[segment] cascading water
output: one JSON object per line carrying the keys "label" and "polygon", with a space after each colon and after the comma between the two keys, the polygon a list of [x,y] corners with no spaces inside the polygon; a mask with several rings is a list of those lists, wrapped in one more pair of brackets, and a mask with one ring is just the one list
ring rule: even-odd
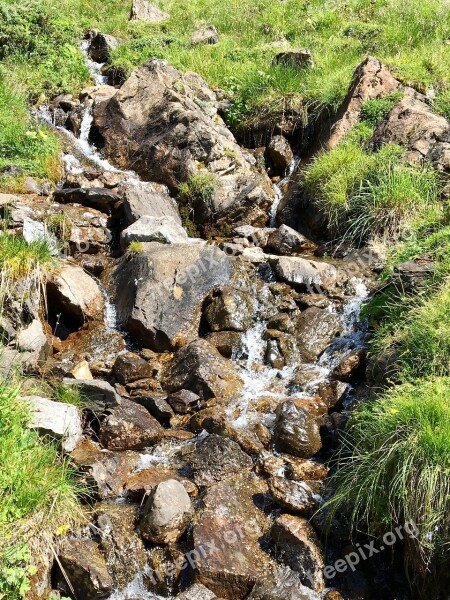
{"label": "cascading water", "polygon": [[87,39],[82,42],[80,47],[83,54],[85,58],[85,63],[90,72],[95,84],[99,86],[108,84],[108,78],[102,75],[102,69],[105,63],[98,63],[90,59],[89,54],[90,41],[91,40]]}
{"label": "cascading water", "polygon": [[275,198],[269,210],[269,227],[276,227],[276,217],[279,206],[281,201],[283,197],[283,187],[287,185],[290,181],[293,174],[294,173],[299,162],[299,157],[295,156],[290,165],[284,178],[277,184],[273,184],[275,194]]}

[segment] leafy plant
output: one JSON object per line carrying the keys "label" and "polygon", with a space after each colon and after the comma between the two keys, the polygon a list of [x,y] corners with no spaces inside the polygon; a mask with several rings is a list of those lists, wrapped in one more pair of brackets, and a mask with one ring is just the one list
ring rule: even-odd
{"label": "leafy plant", "polygon": [[206,222],[211,220],[214,214],[212,202],[217,183],[215,176],[208,172],[199,172],[189,176],[188,180],[180,185],[178,189],[178,200],[189,210],[189,220],[192,216],[192,222]]}
{"label": "leafy plant", "polygon": [[28,545],[23,543],[19,543],[5,549],[0,559],[0,600],[23,600],[30,589],[30,579],[36,572],[36,568],[30,564],[31,557]]}
{"label": "leafy plant", "polygon": [[375,126],[384,119],[395,105],[402,99],[402,92],[394,92],[384,97],[375,99],[370,99],[364,102],[361,107],[361,119],[373,126]]}

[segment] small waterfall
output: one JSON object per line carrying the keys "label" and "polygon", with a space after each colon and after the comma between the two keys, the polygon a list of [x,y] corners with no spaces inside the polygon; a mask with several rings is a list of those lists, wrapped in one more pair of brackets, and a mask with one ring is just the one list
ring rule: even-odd
{"label": "small waterfall", "polygon": [[273,184],[273,188],[275,193],[275,198],[269,210],[269,227],[276,227],[276,217],[279,205],[283,197],[283,193],[282,188],[289,183],[294,172],[299,162],[299,157],[295,156],[288,168],[287,173],[283,179],[277,184]]}
{"label": "small waterfall", "polygon": [[80,47],[83,54],[85,58],[85,63],[90,72],[92,77],[94,81],[97,86],[107,85],[108,78],[102,75],[102,69],[105,63],[98,63],[90,59],[89,52],[90,41],[91,40],[87,39],[82,42]]}

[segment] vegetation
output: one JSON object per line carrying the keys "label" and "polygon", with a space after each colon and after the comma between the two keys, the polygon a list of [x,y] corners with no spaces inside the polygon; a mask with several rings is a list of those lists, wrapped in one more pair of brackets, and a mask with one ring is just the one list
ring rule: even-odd
{"label": "vegetation", "polygon": [[418,536],[408,542],[413,548],[413,554],[409,553],[409,559],[414,558],[413,568],[420,570],[422,576],[426,575],[430,562],[437,563],[444,560],[448,552],[448,542],[450,538],[450,476],[450,378],[437,378],[419,380],[399,386],[385,393],[382,397],[362,405],[352,416],[347,428],[339,468],[333,482],[336,488],[330,503],[331,515],[339,509],[346,509],[351,516],[353,530],[360,530],[364,521],[370,534],[379,535],[395,529],[398,525],[413,522],[417,526]]}
{"label": "vegetation", "polygon": [[188,233],[196,233],[196,229],[193,223],[197,211],[203,216],[208,213],[211,220],[213,216],[213,212],[212,201],[217,183],[216,178],[212,173],[206,172],[200,172],[190,175],[186,182],[179,185],[178,192],[178,199],[183,206],[182,216],[186,224],[189,228]]}

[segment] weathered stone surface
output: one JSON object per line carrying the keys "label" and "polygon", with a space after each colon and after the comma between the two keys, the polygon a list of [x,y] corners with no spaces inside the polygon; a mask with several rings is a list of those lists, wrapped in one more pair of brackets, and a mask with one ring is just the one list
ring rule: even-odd
{"label": "weathered stone surface", "polygon": [[170,18],[169,14],[164,12],[157,7],[151,4],[145,0],[133,0],[131,13],[130,20],[137,20],[144,21],[152,23],[160,23]]}
{"label": "weathered stone surface", "polygon": [[216,247],[193,244],[167,246],[159,244],[150,244],[145,252],[131,257],[125,257],[120,263],[114,275],[118,319],[143,345],[157,351],[169,350],[196,337],[200,321],[201,304],[209,290],[228,281],[231,271],[229,258]]}
{"label": "weathered stone surface", "polygon": [[305,286],[314,289],[322,289],[326,291],[330,291],[336,286],[338,278],[338,273],[335,267],[328,263],[309,260],[298,257],[270,257],[269,261],[276,274],[287,283]]}
{"label": "weathered stone surface", "polygon": [[299,575],[288,568],[279,570],[258,582],[248,597],[248,600],[320,600],[321,596],[317,594],[310,589],[303,585],[300,581]]}
{"label": "weathered stone surface", "polygon": [[143,407],[137,403],[122,399],[119,407],[114,408],[102,423],[100,431],[100,441],[107,448],[111,450],[140,450],[152,445],[161,439],[163,433],[163,429],[157,420]]}
{"label": "weathered stone surface", "polygon": [[177,204],[169,195],[161,190],[158,190],[156,185],[148,182],[141,182],[123,186],[121,192],[125,214],[128,226],[144,216],[159,217],[172,217],[176,223],[181,225],[181,221]]}
{"label": "weathered stone surface", "polygon": [[436,268],[436,263],[426,256],[423,256],[397,265],[393,277],[398,280],[401,287],[405,293],[409,294],[418,292],[424,285],[427,279],[432,275]]}
{"label": "weathered stone surface", "polygon": [[85,33],[85,39],[89,41],[88,53],[91,59],[99,63],[105,63],[109,61],[110,53],[120,45],[122,41],[114,36],[102,33],[96,29],[92,29]]}
{"label": "weathered stone surface", "polygon": [[[106,563],[96,544],[92,541],[87,539],[77,539],[73,538],[65,540],[60,549],[59,556],[59,560],[63,569],[73,588],[76,590],[78,600],[95,600],[105,598],[112,592],[113,582],[111,577],[108,572]],[[69,592],[68,587],[62,574],[63,573],[59,573],[59,580],[63,588]]]}
{"label": "weathered stone surface", "polygon": [[294,158],[292,150],[288,141],[282,135],[273,136],[267,147],[267,152],[276,169],[283,174],[288,169]]}
{"label": "weathered stone surface", "polygon": [[312,515],[318,507],[319,497],[305,481],[300,482],[286,479],[280,476],[273,476],[268,480],[270,494],[278,505],[293,513],[308,517]]}
{"label": "weathered stone surface", "polygon": [[182,551],[174,544],[163,546],[157,546],[153,547],[148,550],[149,566],[151,570],[151,574],[149,577],[149,586],[152,592],[160,596],[173,598],[175,594],[179,591],[182,578],[185,577],[186,569],[188,564]]}
{"label": "weathered stone surface", "polygon": [[26,363],[31,366],[39,366],[43,364],[49,355],[50,351],[50,345],[47,337],[43,329],[42,322],[38,319],[34,319],[28,326],[20,331],[17,336],[17,347],[20,352],[27,353]]}
{"label": "weathered stone surface", "polygon": [[221,402],[237,396],[243,386],[243,382],[233,364],[229,361],[223,358],[215,348],[205,340],[199,339],[191,343],[177,352],[173,362],[165,376],[164,381],[165,388],[170,392],[174,392],[183,389],[191,390],[205,400],[215,397]]}
{"label": "weathered stone surface", "polygon": [[225,437],[213,434],[207,437],[198,447],[192,457],[190,463],[194,476],[194,480],[197,485],[211,485],[227,478],[234,476],[238,473],[250,472],[253,466],[251,458],[241,450],[240,446],[235,442]]}
{"label": "weathered stone surface", "polygon": [[196,412],[201,408],[202,402],[201,398],[196,394],[188,390],[182,390],[170,394],[167,398],[168,403],[176,413],[182,414],[186,414]]}
{"label": "weathered stone surface", "polygon": [[114,364],[113,371],[114,369],[114,374],[118,382],[124,385],[134,382],[138,380],[152,377],[153,373],[153,369],[149,363],[138,355],[132,352],[126,352],[118,356]]}
{"label": "weathered stone surface", "polygon": [[151,494],[146,503],[143,512],[139,525],[139,530],[143,538],[154,543],[165,544],[176,542],[184,532],[191,517],[193,512],[192,503],[185,489],[181,483],[174,479],[169,479],[158,484]]}
{"label": "weathered stone surface", "polygon": [[333,370],[332,374],[334,378],[343,381],[347,381],[359,371],[363,368],[366,355],[366,349],[360,348],[358,349],[350,350],[344,354],[338,365]]}
{"label": "weathered stone surface", "polygon": [[27,424],[31,429],[36,429],[41,433],[55,438],[61,440],[64,451],[69,452],[73,451],[77,444],[82,439],[82,428],[81,419],[78,410],[75,406],[58,402],[54,402],[49,399],[37,396],[25,396],[24,399],[30,406],[31,412],[31,421]]}
{"label": "weathered stone surface", "polygon": [[281,255],[288,255],[304,252],[314,252],[317,248],[317,244],[316,244],[297,231],[286,225],[281,225],[279,228],[274,230],[269,236],[267,242],[267,247],[269,250]]}
{"label": "weathered stone surface", "polygon": [[53,314],[61,314],[60,321],[69,323],[69,330],[74,330],[77,326],[81,326],[86,320],[102,319],[104,308],[104,300],[100,289],[95,280],[91,277],[81,268],[75,265],[66,265],[55,275],[47,282],[47,292],[48,302]]}
{"label": "weathered stone surface", "polygon": [[303,68],[307,67],[310,68],[314,67],[314,63],[311,51],[305,48],[300,49],[294,49],[282,52],[276,55],[273,60],[274,64],[279,64],[287,67],[296,68]]}
{"label": "weathered stone surface", "polygon": [[264,576],[271,566],[270,558],[261,550],[259,540],[267,525],[266,516],[254,505],[253,496],[264,491],[254,479],[238,478],[233,481],[224,481],[209,488],[205,500],[205,509],[193,529],[193,534],[196,568],[196,581],[203,584],[219,597],[232,600],[244,598],[251,590],[255,582]]}
{"label": "weathered stone surface", "polygon": [[132,241],[142,242],[157,242],[165,244],[179,244],[188,243],[189,239],[187,234],[183,227],[180,225],[171,217],[166,216],[162,217],[142,216],[121,233],[121,245],[124,250]]}
{"label": "weathered stone surface", "polygon": [[306,586],[311,588],[318,593],[324,592],[324,580],[323,573],[324,565],[323,550],[314,530],[306,519],[290,515],[282,515],[273,522],[270,534],[276,546],[277,554],[281,555],[281,560],[293,570],[300,573],[302,583]]}
{"label": "weathered stone surface", "polygon": [[111,214],[121,199],[115,192],[106,188],[65,188],[56,190],[53,193],[53,199],[60,204],[74,203],[78,203],[84,206],[90,207],[106,213]]}
{"label": "weathered stone surface", "polygon": [[95,506],[97,531],[100,538],[100,545],[106,560],[108,571],[113,577],[115,587],[122,589],[134,579],[137,573],[142,571],[147,563],[146,553],[142,541],[135,531],[135,525],[137,513],[137,507],[131,505],[102,502]]}
{"label": "weathered stone surface", "polygon": [[314,307],[310,307],[301,313],[296,320],[296,338],[300,353],[304,360],[312,362],[323,352],[340,331],[341,325],[336,315],[325,310]]}
{"label": "weathered stone surface", "polygon": [[234,352],[235,352],[241,347],[241,332],[233,331],[222,331],[218,332],[212,332],[206,336],[206,340],[216,348],[220,353],[220,354],[226,358],[231,358]]}
{"label": "weathered stone surface", "polygon": [[176,596],[175,600],[212,600],[217,598],[215,594],[209,590],[203,585],[198,583],[195,583],[185,591],[181,593]]}
{"label": "weathered stone surface", "polygon": [[94,379],[90,369],[89,364],[86,360],[82,360],[74,366],[70,373],[75,379],[84,380],[92,380]]}
{"label": "weathered stone surface", "polygon": [[302,458],[309,458],[318,452],[321,448],[321,441],[319,429],[316,416],[304,408],[298,407],[294,400],[288,400],[279,404],[276,413],[276,420],[274,434],[275,444],[281,450]]}
{"label": "weathered stone surface", "polygon": [[[265,224],[273,192],[267,177],[256,172],[217,113],[218,102],[215,95],[198,75],[191,73],[180,73],[165,61],[152,60],[134,71],[129,78],[111,99],[94,105],[94,126],[103,139],[105,154],[121,167],[134,169],[145,179],[163,184],[176,191],[181,183],[188,182],[192,175],[208,175],[213,188],[211,194],[194,194],[190,201],[193,211],[193,220],[200,224],[209,222]],[[125,137],[128,144],[122,144]]]}
{"label": "weathered stone surface", "polygon": [[86,402],[88,407],[99,415],[107,409],[113,408],[117,406],[121,403],[121,399],[119,395],[111,385],[105,381],[97,380],[79,380],[68,378],[63,378],[63,385],[77,387],[81,395]]}
{"label": "weathered stone surface", "polygon": [[249,293],[243,290],[227,287],[213,292],[212,296],[206,300],[203,311],[203,313],[212,331],[245,331],[250,326],[252,319],[254,310],[252,298]]}
{"label": "weathered stone surface", "polygon": [[205,44],[217,44],[219,41],[219,36],[217,30],[214,26],[207,26],[209,27],[202,28],[195,31],[192,35],[191,40],[194,45]]}

